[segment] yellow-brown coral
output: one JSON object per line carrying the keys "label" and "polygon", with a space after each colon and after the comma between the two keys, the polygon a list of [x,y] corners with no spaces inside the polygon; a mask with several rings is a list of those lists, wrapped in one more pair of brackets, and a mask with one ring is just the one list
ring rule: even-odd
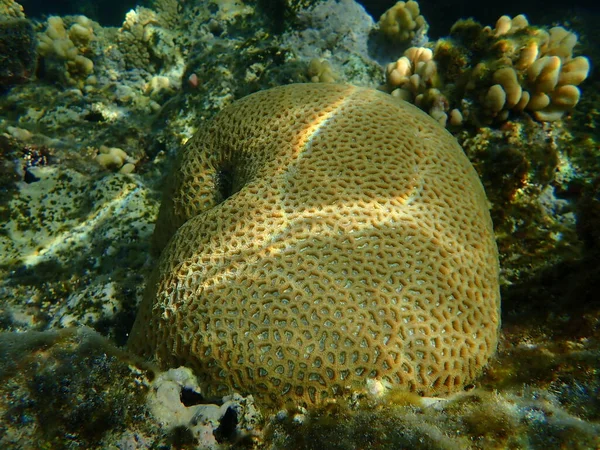
{"label": "yellow-brown coral", "polygon": [[13,0],[0,0],[0,18],[4,16],[12,18],[22,18],[26,16],[23,12],[23,7],[18,3]]}
{"label": "yellow-brown coral", "polygon": [[288,401],[314,404],[376,379],[407,390],[432,396],[458,390],[477,376],[496,348],[499,320],[498,260],[486,198],[477,174],[453,137],[418,108],[375,90],[335,84],[308,83],[285,86],[253,94],[228,107],[190,141],[175,168],[160,211],[155,235],[159,246],[165,246],[133,328],[128,346],[164,366],[188,365],[195,370],[206,396],[236,390],[251,393],[273,405]]}
{"label": "yellow-brown coral", "polygon": [[44,33],[39,34],[38,52],[44,57],[57,60],[62,69],[58,77],[67,84],[83,87],[86,79],[93,71],[94,66],[93,61],[82,54],[94,36],[93,32],[92,21],[84,16],[77,16],[73,24],[67,29],[62,18],[57,16],[50,16],[47,21],[47,27]]}
{"label": "yellow-brown coral", "polygon": [[382,15],[379,21],[379,25],[382,33],[391,41],[397,43],[405,43],[417,38],[422,38],[426,33],[428,29],[428,25],[424,18],[420,13],[420,9],[418,3],[413,0],[406,1],[399,1]]}
{"label": "yellow-brown coral", "polygon": [[463,123],[463,119],[475,124],[500,123],[506,121],[511,113],[529,112],[539,121],[557,120],[575,107],[580,98],[579,85],[587,78],[590,68],[589,60],[582,56],[573,57],[573,50],[577,42],[577,35],[561,27],[553,27],[548,30],[530,25],[524,15],[514,17],[502,16],[497,22],[495,28],[483,27],[472,20],[462,20],[453,25],[450,38],[439,40],[433,50],[425,47],[412,47],[407,49],[401,58],[387,66],[385,91],[417,105],[442,124],[447,122],[455,126]]}
{"label": "yellow-brown coral", "polygon": [[334,82],[337,80],[330,63],[326,59],[314,58],[310,61],[307,73],[309,78],[310,78],[311,82]]}

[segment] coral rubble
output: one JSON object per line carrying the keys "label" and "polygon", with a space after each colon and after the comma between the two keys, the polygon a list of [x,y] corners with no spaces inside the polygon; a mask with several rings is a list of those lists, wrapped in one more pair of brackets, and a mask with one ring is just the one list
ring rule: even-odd
{"label": "coral rubble", "polygon": [[67,441],[88,448],[154,448],[161,446],[194,444],[205,450],[222,448],[229,443],[251,442],[260,429],[261,418],[251,399],[235,395],[229,396],[219,405],[209,402],[195,394],[196,387],[194,377],[186,369],[174,369],[164,373],[120,350],[94,331],[86,328],[70,328],[57,331],[14,333],[0,333],[0,412],[0,445],[4,448],[69,448]]}

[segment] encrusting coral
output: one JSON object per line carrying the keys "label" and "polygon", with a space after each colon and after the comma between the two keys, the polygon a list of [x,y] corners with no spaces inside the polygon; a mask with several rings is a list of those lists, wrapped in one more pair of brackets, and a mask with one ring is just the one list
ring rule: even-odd
{"label": "encrusting coral", "polygon": [[498,21],[495,28],[485,27],[471,20],[461,20],[453,26],[450,38],[438,40],[433,49],[422,47],[410,47],[400,59],[387,65],[385,90],[420,107],[442,124],[460,125],[464,118],[476,124],[506,121],[510,112],[530,111],[538,121],[553,121],[561,118],[564,113],[574,108],[581,96],[577,86],[587,78],[590,67],[588,59],[583,56],[573,57],[573,50],[577,42],[577,35],[561,27],[554,27],[548,30],[530,25],[523,14],[512,18],[503,15]]}
{"label": "encrusting coral", "polygon": [[141,68],[150,66],[151,62],[151,54],[149,48],[149,42],[154,32],[154,28],[158,22],[155,12],[147,8],[139,7],[135,10],[132,10],[127,13],[125,20],[118,36],[118,44],[124,54],[132,55],[126,62],[128,68]]}
{"label": "encrusting coral", "polygon": [[217,395],[235,390],[257,396],[265,403],[278,404],[288,401],[313,404],[360,387],[372,378],[409,391],[432,395],[454,392],[474,380],[496,349],[499,325],[498,258],[485,194],[475,171],[454,138],[418,108],[378,91],[329,83],[287,85],[250,95],[225,109],[190,141],[176,167],[162,203],[155,233],[157,246],[164,249],[130,335],[129,347],[169,368],[183,363],[196,371],[204,395]]}
{"label": "encrusting coral", "polygon": [[155,3],[163,13],[158,13],[151,9],[139,6],[127,13],[124,21],[116,36],[118,47],[122,53],[128,55],[125,65],[130,69],[143,69],[153,73],[159,70],[161,66],[173,66],[181,63],[182,56],[180,47],[175,42],[182,37],[177,34],[178,27],[174,25],[177,17],[174,13],[177,7],[178,2],[170,0]]}

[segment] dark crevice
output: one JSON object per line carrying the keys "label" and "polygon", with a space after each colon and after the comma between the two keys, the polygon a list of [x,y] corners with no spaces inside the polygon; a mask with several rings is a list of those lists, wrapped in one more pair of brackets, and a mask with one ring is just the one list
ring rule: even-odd
{"label": "dark crevice", "polygon": [[204,403],[204,397],[199,393],[188,388],[183,388],[180,395],[180,399],[183,404],[188,407]]}
{"label": "dark crevice", "polygon": [[217,201],[219,204],[234,194],[239,188],[236,189],[236,173],[232,163],[224,163],[218,167],[216,173],[216,187]]}
{"label": "dark crevice", "polygon": [[229,442],[233,441],[235,437],[236,428],[238,424],[238,419],[236,411],[232,408],[228,408],[227,410],[221,419],[218,428],[214,432],[214,436],[218,443]]}

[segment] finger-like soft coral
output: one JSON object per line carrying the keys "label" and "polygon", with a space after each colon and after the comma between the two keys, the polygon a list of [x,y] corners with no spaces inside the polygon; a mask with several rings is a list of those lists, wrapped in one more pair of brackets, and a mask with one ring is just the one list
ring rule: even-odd
{"label": "finger-like soft coral", "polygon": [[74,86],[83,87],[87,78],[93,73],[94,65],[93,61],[84,55],[90,42],[94,37],[92,21],[84,16],[77,16],[68,30],[62,18],[57,16],[49,16],[45,32],[39,35],[39,42],[38,51],[45,61],[46,71],[65,84]]}
{"label": "finger-like soft coral", "polygon": [[380,29],[386,38],[395,43],[406,43],[422,37],[427,33],[428,25],[424,18],[420,13],[420,9],[418,3],[413,0],[406,1],[399,1],[382,15],[379,22]]}
{"label": "finger-like soft coral", "polygon": [[[553,27],[548,30],[530,25],[523,14],[513,18],[502,16],[494,28],[482,26],[471,20],[461,20],[453,26],[450,38],[438,40],[434,48],[412,47],[406,50],[401,58],[387,66],[385,90],[417,105],[443,124],[459,114],[476,124],[505,121],[511,112],[529,111],[539,122],[556,120],[575,107],[580,97],[578,85],[586,79],[590,70],[589,60],[583,56],[573,57],[573,50],[577,42],[577,35],[561,27]],[[436,99],[423,103],[423,98]]]}

